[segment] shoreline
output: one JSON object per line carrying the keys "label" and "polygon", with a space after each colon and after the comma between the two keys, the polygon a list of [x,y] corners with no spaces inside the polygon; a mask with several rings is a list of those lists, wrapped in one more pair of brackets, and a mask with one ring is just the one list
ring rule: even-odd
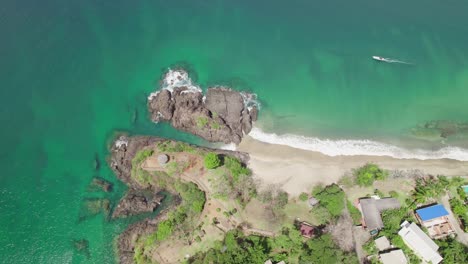
{"label": "shoreline", "polygon": [[255,139],[250,136],[246,136],[236,150],[249,153],[250,157],[248,165],[252,170],[255,176],[265,185],[272,184],[279,184],[284,190],[292,195],[298,195],[302,192],[309,192],[312,186],[322,183],[327,184],[335,183],[344,175],[353,169],[370,162],[375,163],[387,170],[419,170],[431,175],[462,176],[468,175],[468,161],[460,161],[449,159],[433,159],[429,160],[409,159],[399,159],[386,156],[370,156],[365,155],[345,156],[328,156],[319,152],[290,147],[285,145],[266,143]]}

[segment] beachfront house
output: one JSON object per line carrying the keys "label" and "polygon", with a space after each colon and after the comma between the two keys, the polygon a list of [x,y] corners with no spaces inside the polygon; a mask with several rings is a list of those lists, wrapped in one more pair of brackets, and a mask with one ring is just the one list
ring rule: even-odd
{"label": "beachfront house", "polygon": [[449,215],[448,211],[444,207],[443,205],[438,204],[416,210],[416,217],[422,226],[426,227],[428,231],[431,238],[439,239],[447,236],[455,232],[452,226],[448,217]]}
{"label": "beachfront house", "polygon": [[428,236],[414,223],[410,224],[407,220],[401,224],[401,229],[398,233],[402,238],[405,243],[410,249],[414,251],[417,256],[418,256],[423,260],[428,263],[436,264],[440,263],[443,259],[438,252],[438,245],[434,243],[429,236]]}
{"label": "beachfront house", "polygon": [[381,216],[381,212],[385,210],[394,209],[400,208],[400,204],[398,200],[394,198],[384,198],[380,199],[374,198],[363,198],[359,200],[359,204],[358,208],[359,208],[363,216],[363,226],[373,235],[377,234],[379,230],[383,228],[384,226]]}

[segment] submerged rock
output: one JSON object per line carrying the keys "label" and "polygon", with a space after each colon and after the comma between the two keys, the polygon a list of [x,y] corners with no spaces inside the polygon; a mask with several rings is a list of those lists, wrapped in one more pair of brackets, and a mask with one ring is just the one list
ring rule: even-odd
{"label": "submerged rock", "polygon": [[73,247],[78,253],[82,253],[83,254],[88,258],[90,257],[89,245],[89,241],[85,239],[73,239],[72,242]]}
{"label": "submerged rock", "polygon": [[411,130],[411,134],[416,137],[426,139],[437,139],[460,138],[464,138],[468,137],[468,123],[459,122],[447,120],[434,120],[419,125],[412,129]]}
{"label": "submerged rock", "polygon": [[136,215],[143,213],[153,212],[160,204],[164,197],[164,196],[151,193],[134,190],[130,190],[120,201],[116,207],[112,215],[112,218],[126,217]]}
{"label": "submerged rock", "polygon": [[94,177],[91,182],[88,189],[90,191],[98,191],[111,192],[112,190],[113,184],[108,181],[100,177]]}
{"label": "submerged rock", "polygon": [[108,199],[96,198],[88,198],[83,201],[83,202],[80,214],[79,220],[82,221],[88,218],[96,215],[100,213],[103,213],[106,218],[109,216],[111,207],[110,205],[110,201]]}
{"label": "submerged rock", "polygon": [[257,107],[255,95],[251,94],[238,92],[225,87],[216,87],[208,89],[205,98],[200,88],[193,85],[187,73],[183,70],[168,70],[163,81],[163,86],[161,91],[151,94],[148,99],[148,108],[152,121],[156,122],[165,121],[170,121],[172,126],[177,129],[191,133],[211,142],[239,143],[244,135],[250,132],[253,123],[257,117]]}

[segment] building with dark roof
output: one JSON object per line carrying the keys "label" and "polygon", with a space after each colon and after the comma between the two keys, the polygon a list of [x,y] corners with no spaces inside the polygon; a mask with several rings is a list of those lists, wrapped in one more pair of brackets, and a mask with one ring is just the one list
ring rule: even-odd
{"label": "building with dark roof", "polygon": [[455,233],[453,228],[448,217],[450,213],[445,209],[443,205],[437,204],[416,210],[416,217],[422,226],[426,227],[431,237],[436,239],[448,236],[449,235]]}
{"label": "building with dark roof", "polygon": [[385,210],[394,209],[400,208],[400,204],[398,200],[394,198],[385,198],[381,199],[369,198],[363,198],[359,200],[359,204],[360,210],[363,216],[364,224],[365,229],[366,228],[373,234],[378,233],[376,232],[384,227],[384,225],[381,216],[381,212]]}

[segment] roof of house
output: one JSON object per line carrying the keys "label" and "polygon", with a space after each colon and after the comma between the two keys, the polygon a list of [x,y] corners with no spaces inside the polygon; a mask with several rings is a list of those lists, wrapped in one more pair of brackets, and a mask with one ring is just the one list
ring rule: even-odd
{"label": "roof of house", "polygon": [[427,262],[431,262],[434,264],[441,262],[443,258],[439,254],[437,251],[439,247],[435,243],[414,223],[410,223],[406,221],[401,224],[402,229],[398,233],[402,238],[407,245],[419,256]]}
{"label": "roof of house", "polygon": [[420,209],[416,210],[416,212],[423,222],[424,221],[428,221],[437,218],[445,216],[448,216],[449,214],[445,208],[444,209],[443,205],[438,204],[436,205],[435,205]]}
{"label": "roof of house", "polygon": [[312,237],[314,234],[314,227],[312,225],[302,222],[300,226],[300,231],[302,235],[308,237]]}
{"label": "roof of house", "polygon": [[379,251],[383,251],[391,247],[389,240],[384,236],[383,236],[378,238],[374,241],[376,245],[376,246]]}
{"label": "roof of house", "polygon": [[387,253],[380,254],[380,261],[384,264],[407,264],[407,260],[402,250],[400,249],[396,250],[394,250]]}
{"label": "roof of house", "polygon": [[400,208],[400,204],[398,200],[394,198],[386,198],[380,199],[368,198],[364,198],[359,200],[365,224],[368,229],[372,230],[376,229],[380,229],[384,227],[380,213],[384,210]]}

